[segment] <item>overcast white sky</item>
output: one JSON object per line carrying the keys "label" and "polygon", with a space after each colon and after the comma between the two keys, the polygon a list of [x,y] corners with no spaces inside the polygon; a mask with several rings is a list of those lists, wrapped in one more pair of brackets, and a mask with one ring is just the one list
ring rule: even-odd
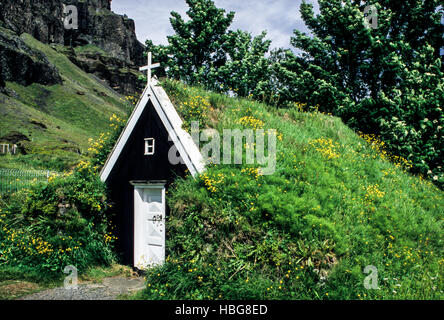
{"label": "overcast white sky", "polygon": [[[241,29],[250,32],[254,35],[258,35],[264,30],[268,30],[268,38],[272,40],[272,47],[290,47],[289,41],[294,29],[307,30],[300,16],[299,9],[302,0],[215,0],[216,6],[224,9],[228,12],[233,10],[236,14],[230,29]],[[143,44],[147,39],[151,39],[156,44],[167,44],[166,36],[174,34],[169,21],[171,11],[175,11],[186,17],[187,6],[185,0],[114,0],[112,3],[112,10],[117,13],[122,14],[126,14],[131,18],[135,20],[137,37]],[[307,1],[314,2],[317,8],[317,1]]]}

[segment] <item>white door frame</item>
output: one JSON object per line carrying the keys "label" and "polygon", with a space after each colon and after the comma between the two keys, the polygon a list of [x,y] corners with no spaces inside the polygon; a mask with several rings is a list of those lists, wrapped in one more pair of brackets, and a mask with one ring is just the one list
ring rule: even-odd
{"label": "white door frame", "polygon": [[[134,233],[133,246],[134,250],[133,257],[133,263],[136,268],[143,270],[151,266],[156,265],[163,264],[165,257],[165,217],[166,213],[165,190],[165,182],[151,182],[130,182],[134,187]],[[160,208],[157,206],[160,211],[157,215],[150,217],[148,206],[149,202],[145,201],[142,197],[146,189],[152,189],[161,190],[161,204]],[[155,230],[157,234],[161,233],[161,237],[156,238],[156,244],[150,246],[150,239],[153,237],[149,237],[148,225],[155,228],[157,223],[158,230]],[[151,249],[153,248],[157,249],[158,253],[156,257],[150,256]]]}

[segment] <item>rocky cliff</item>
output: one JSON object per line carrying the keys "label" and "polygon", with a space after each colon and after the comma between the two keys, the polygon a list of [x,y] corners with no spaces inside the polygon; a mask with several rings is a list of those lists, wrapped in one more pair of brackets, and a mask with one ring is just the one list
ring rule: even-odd
{"label": "rocky cliff", "polygon": [[9,30],[0,27],[0,87],[4,87],[4,81],[13,81],[26,86],[33,83],[39,83],[45,85],[50,85],[58,83],[62,83],[62,79],[56,67],[50,63],[44,54],[36,50],[29,48],[16,34]]}
{"label": "rocky cliff", "polygon": [[[139,83],[137,69],[144,62],[143,55],[144,47],[136,38],[134,21],[111,11],[111,0],[0,0],[0,25],[18,34],[27,33],[43,43],[67,47],[76,50],[66,50],[69,54],[69,58],[80,67],[106,81],[108,85],[122,93],[133,93],[141,90],[143,85]],[[65,19],[74,13],[66,9],[68,5],[76,8],[78,22],[76,28],[66,27]]]}
{"label": "rocky cliff", "polygon": [[[1,79],[5,72],[8,78],[5,87],[0,89],[0,142],[15,144],[19,147],[19,154],[13,157],[0,157],[0,167],[19,168],[48,168],[52,170],[68,170],[80,160],[80,154],[87,152],[89,138],[97,139],[101,133],[109,131],[109,118],[114,114],[121,118],[126,117],[133,107],[119,94],[97,78],[87,73],[70,61],[66,54],[61,52],[64,47],[62,45],[44,44],[26,33],[17,36],[14,32],[0,27],[0,40],[9,51],[0,54],[0,61],[6,57],[9,61],[1,66]],[[47,81],[51,79],[55,81],[61,78],[62,84],[51,85]],[[70,47],[65,50],[75,50]]]}

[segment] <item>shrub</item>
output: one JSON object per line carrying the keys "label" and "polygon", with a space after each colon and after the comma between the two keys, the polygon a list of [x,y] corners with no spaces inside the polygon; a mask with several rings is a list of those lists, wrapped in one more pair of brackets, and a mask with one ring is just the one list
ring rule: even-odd
{"label": "shrub", "polygon": [[[0,265],[2,269],[23,270],[40,273],[47,278],[57,278],[67,265],[73,265],[81,272],[89,267],[100,265],[107,266],[114,260],[113,243],[116,238],[112,232],[112,207],[107,201],[107,192],[105,184],[101,182],[98,173],[127,121],[112,114],[110,120],[110,131],[102,134],[95,140],[89,139],[88,155],[91,160],[82,160],[72,171],[51,176],[47,183],[33,185],[29,188],[8,196],[6,201],[0,201]],[[135,105],[134,97],[130,96],[125,99]]]}
{"label": "shrub", "polygon": [[65,266],[73,264],[80,272],[93,265],[109,265],[113,260],[112,243],[115,238],[109,232],[110,217],[105,213],[109,208],[106,199],[106,190],[90,163],[82,162],[72,172],[57,176],[52,176],[47,184],[39,184],[12,195],[8,203],[2,203],[0,223],[0,264],[4,266],[24,268],[43,273],[50,277],[54,277],[62,272]]}

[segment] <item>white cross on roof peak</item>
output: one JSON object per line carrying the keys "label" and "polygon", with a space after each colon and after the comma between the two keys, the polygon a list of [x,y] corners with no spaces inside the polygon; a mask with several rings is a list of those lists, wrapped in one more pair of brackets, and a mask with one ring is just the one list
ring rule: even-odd
{"label": "white cross on roof peak", "polygon": [[150,52],[148,52],[148,64],[145,66],[139,68],[140,71],[147,71],[147,86],[149,87],[151,82],[152,74],[152,69],[160,67],[160,63],[152,63],[152,53]]}

